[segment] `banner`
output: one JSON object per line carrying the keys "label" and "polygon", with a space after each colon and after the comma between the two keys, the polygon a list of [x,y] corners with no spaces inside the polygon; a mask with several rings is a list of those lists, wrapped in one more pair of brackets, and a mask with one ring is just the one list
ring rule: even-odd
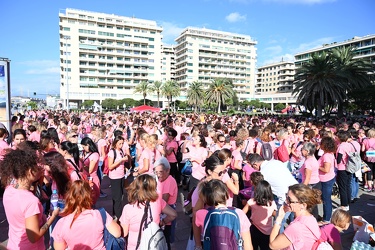
{"label": "banner", "polygon": [[10,132],[10,108],[11,110],[10,101],[10,79],[9,74],[10,70],[9,65],[10,65],[9,60],[4,58],[0,58],[0,121]]}

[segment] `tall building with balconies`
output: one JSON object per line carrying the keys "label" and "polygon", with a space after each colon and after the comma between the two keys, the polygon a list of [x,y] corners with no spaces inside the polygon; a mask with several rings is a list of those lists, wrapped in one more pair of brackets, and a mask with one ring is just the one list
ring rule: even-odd
{"label": "tall building with balconies", "polygon": [[375,63],[375,35],[366,35],[368,36],[358,37],[356,36],[351,39],[346,40],[341,42],[334,42],[330,44],[325,44],[320,47],[306,51],[295,54],[295,64],[297,68],[301,66],[304,62],[306,62],[311,59],[312,54],[316,52],[328,51],[334,48],[341,47],[346,47],[351,46],[356,49],[354,50],[355,55],[354,58],[367,58],[373,63]]}
{"label": "tall building with balconies", "polygon": [[198,28],[188,27],[174,40],[178,43],[175,47],[176,61],[176,72],[175,79],[180,85],[182,90],[186,90],[192,81],[200,81],[207,85],[214,79],[221,78],[227,78],[233,80],[234,88],[238,96],[239,100],[249,99],[254,91],[256,52],[255,46],[257,42],[253,40],[250,36],[202,28]]}
{"label": "tall building with balconies", "polygon": [[[102,13],[71,9],[59,13],[60,37],[60,56],[61,78],[60,95],[62,99],[78,104],[86,100],[92,100],[101,101],[107,98],[119,99],[128,98],[142,99],[142,95],[133,93],[134,87],[142,81],[154,82],[162,79],[161,71],[162,63],[162,28],[153,21]],[[156,100],[156,96],[148,95],[150,99]]]}
{"label": "tall building with balconies", "polygon": [[295,73],[295,67],[294,62],[286,61],[281,61],[281,62],[269,64],[262,66],[257,69],[257,76],[255,88],[255,93],[254,97],[262,102],[270,103],[272,105],[279,103],[290,104],[295,102],[295,98],[293,98],[291,94],[293,90],[293,84]]}
{"label": "tall building with balconies", "polygon": [[176,68],[175,63],[175,57],[174,46],[172,45],[166,45],[164,44],[162,48],[162,52],[161,79],[162,82],[165,82],[169,80],[175,80],[175,72]]}

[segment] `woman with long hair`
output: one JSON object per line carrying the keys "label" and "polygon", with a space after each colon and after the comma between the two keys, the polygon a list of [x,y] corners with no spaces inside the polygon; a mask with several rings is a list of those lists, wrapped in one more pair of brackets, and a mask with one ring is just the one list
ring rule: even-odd
{"label": "woman with long hair", "polygon": [[133,174],[133,176],[137,176],[141,174],[146,173],[152,174],[153,172],[154,164],[155,160],[161,157],[160,152],[156,149],[157,139],[156,141],[154,137],[151,138],[147,133],[143,133],[141,136],[139,141],[143,149],[138,161],[138,166]]}
{"label": "woman with long hair", "polygon": [[78,145],[69,141],[65,141],[61,143],[59,152],[62,154],[65,159],[68,166],[68,172],[70,177],[72,181],[83,179],[82,167],[82,163],[79,159],[79,150]]}
{"label": "woman with long hair", "polygon": [[111,234],[115,237],[121,237],[121,228],[112,218],[107,212],[105,225],[103,223],[100,211],[92,209],[93,203],[91,196],[91,188],[87,181],[78,180],[73,182],[69,190],[66,195],[66,201],[65,208],[61,214],[62,218],[58,221],[52,233],[52,237],[54,238],[54,247],[56,250],[75,249],[105,249],[103,238],[103,231],[105,226]]}
{"label": "woman with long hair", "polygon": [[37,154],[36,151],[25,146],[22,150],[17,148],[8,152],[4,157],[0,164],[1,180],[3,186],[6,187],[3,197],[4,208],[9,226],[7,249],[45,249],[43,235],[47,232],[49,227],[55,219],[59,212],[59,209],[54,210],[51,217],[47,220],[43,214],[43,210],[42,205],[39,200],[32,192],[32,187],[43,175],[43,170],[41,160]]}
{"label": "woman with long hair", "polygon": [[[271,249],[311,249],[315,242],[319,239],[321,234],[318,223],[311,213],[312,209],[318,204],[321,203],[321,192],[317,189],[312,189],[308,186],[303,184],[296,184],[291,186],[290,185],[286,198],[286,204],[280,207],[277,218],[271,231],[269,245]],[[292,211],[295,215],[295,220],[288,225],[283,233],[279,234],[282,221],[286,211]]]}
{"label": "woman with long hair", "polygon": [[88,176],[92,178],[94,195],[93,200],[93,204],[95,205],[98,198],[99,198],[100,192],[100,183],[99,178],[97,174],[97,172],[99,161],[99,155],[97,147],[95,143],[88,137],[86,137],[82,139],[81,144],[83,147],[83,168],[87,175]]}
{"label": "woman with long hair", "polygon": [[113,213],[116,219],[120,218],[122,212],[122,208],[121,203],[122,205],[123,190],[124,184],[125,168],[124,163],[130,159],[128,157],[122,150],[124,139],[122,136],[116,136],[112,143],[112,148],[108,154],[108,162],[109,172],[108,176],[110,180],[111,185],[113,208]]}
{"label": "woman with long hair", "polygon": [[[136,249],[140,225],[145,210],[145,206],[150,206],[153,222],[154,222],[163,226],[173,221],[177,215],[176,211],[168,205],[162,198],[158,196],[156,189],[157,189],[157,183],[154,177],[148,174],[144,174],[139,176],[131,183],[127,189],[129,204],[125,205],[123,209],[122,215],[119,220],[122,228],[124,237],[128,236],[128,244],[127,249],[132,250]],[[159,219],[162,213],[167,216],[163,219]]]}
{"label": "woman with long hair", "polygon": [[26,132],[25,130],[20,128],[21,129],[15,129],[13,133],[12,140],[13,138],[11,145],[14,150],[19,144],[27,140]]}

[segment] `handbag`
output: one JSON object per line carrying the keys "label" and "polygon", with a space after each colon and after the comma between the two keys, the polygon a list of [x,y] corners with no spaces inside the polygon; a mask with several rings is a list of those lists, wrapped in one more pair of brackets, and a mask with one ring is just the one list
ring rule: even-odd
{"label": "handbag", "polygon": [[184,166],[181,171],[182,174],[185,175],[191,175],[192,173],[192,164],[190,160],[187,160],[184,165]]}

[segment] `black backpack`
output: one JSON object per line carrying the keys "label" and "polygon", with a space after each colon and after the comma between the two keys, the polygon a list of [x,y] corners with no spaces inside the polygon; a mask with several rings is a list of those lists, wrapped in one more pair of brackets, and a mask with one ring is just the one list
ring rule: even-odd
{"label": "black backpack", "polygon": [[179,163],[181,162],[183,158],[182,147],[183,143],[181,143],[181,145],[177,142],[176,142],[178,146],[177,148],[177,152],[176,153],[173,149],[173,153],[175,154],[175,156],[178,164]]}

